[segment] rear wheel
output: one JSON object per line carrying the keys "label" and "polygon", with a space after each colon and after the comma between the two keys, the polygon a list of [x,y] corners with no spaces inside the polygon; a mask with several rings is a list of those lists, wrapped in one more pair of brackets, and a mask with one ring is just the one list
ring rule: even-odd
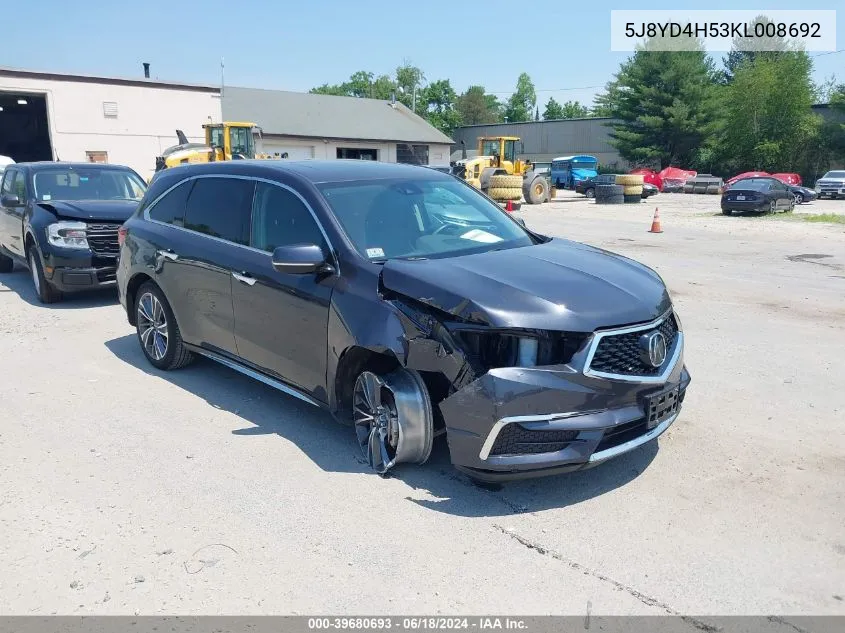
{"label": "rear wheel", "polygon": [[722,214],[724,215],[728,215],[728,216],[732,214],[732,210],[728,209],[722,209]]}
{"label": "rear wheel", "polygon": [[794,195],[794,200],[795,204],[801,204],[804,202],[804,198],[802,193],[798,192],[797,191]]}
{"label": "rear wheel", "polygon": [[41,302],[47,304],[54,303],[62,299],[62,293],[55,288],[45,277],[40,256],[36,247],[33,245],[29,247],[28,256],[28,263],[35,290],[38,297]]}
{"label": "rear wheel", "polygon": [[147,360],[157,368],[165,370],[176,369],[188,364],[194,357],[184,344],[172,310],[164,295],[157,285],[147,282],[139,289],[135,303],[137,336]]}
{"label": "rear wheel", "polygon": [[770,201],[768,213],[775,213],[777,209],[777,204],[776,200],[772,200],[773,201]]}
{"label": "rear wheel", "polygon": [[395,465],[404,462],[422,464],[429,458],[433,443],[433,411],[428,391],[419,373],[401,367],[383,376],[370,371],[363,371],[357,378],[353,391],[353,418],[358,443],[371,468],[379,474],[384,474]]}
{"label": "rear wheel", "polygon": [[584,194],[586,198],[591,199],[595,198],[595,189],[593,188],[589,188],[585,190]]}

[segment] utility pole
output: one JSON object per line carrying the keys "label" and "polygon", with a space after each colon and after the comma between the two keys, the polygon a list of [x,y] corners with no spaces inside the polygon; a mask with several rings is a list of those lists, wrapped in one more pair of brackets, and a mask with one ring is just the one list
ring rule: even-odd
{"label": "utility pole", "polygon": [[225,84],[225,76],[224,59],[225,58],[221,57],[220,65],[221,71],[221,97],[223,92]]}

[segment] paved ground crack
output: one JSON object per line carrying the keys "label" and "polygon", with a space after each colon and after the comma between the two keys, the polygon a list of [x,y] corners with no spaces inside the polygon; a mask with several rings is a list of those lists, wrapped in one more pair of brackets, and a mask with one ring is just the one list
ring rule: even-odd
{"label": "paved ground crack", "polygon": [[539,554],[549,556],[565,564],[570,568],[591,576],[603,582],[609,583],[617,589],[623,591],[644,604],[661,609],[667,614],[679,617],[684,621],[699,630],[709,632],[722,631],[721,627],[711,625],[696,618],[682,614],[667,604],[636,589],[566,557],[561,554],[497,524],[493,524],[494,528],[526,547],[535,551]]}

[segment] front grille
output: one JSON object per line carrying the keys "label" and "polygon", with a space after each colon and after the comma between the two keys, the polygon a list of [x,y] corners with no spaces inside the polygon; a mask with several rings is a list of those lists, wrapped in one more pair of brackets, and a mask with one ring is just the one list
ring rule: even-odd
{"label": "front grille", "polygon": [[566,448],[577,436],[579,432],[572,430],[529,430],[516,423],[512,423],[504,426],[497,437],[489,455],[494,456],[535,454],[560,451]]}
{"label": "front grille", "polygon": [[606,430],[604,436],[594,452],[600,452],[620,445],[635,439],[648,431],[647,422],[645,418],[641,418]]}
{"label": "front grille", "polygon": [[[607,335],[600,340],[590,364],[590,370],[610,374],[630,376],[654,376],[660,374],[666,363],[670,360],[678,330],[674,315],[670,315],[659,325],[647,330],[641,330],[623,334]],[[643,360],[639,341],[641,337],[659,329],[666,339],[667,359],[662,367],[655,367]]]}
{"label": "front grille", "polygon": [[121,225],[114,223],[100,223],[96,224],[92,223],[87,225],[86,234],[90,249],[97,255],[104,255],[117,256],[119,252],[118,235],[118,230]]}

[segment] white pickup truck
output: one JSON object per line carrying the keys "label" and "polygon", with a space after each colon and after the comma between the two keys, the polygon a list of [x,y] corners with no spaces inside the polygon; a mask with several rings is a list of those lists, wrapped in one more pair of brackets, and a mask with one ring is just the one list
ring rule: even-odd
{"label": "white pickup truck", "polygon": [[845,170],[828,171],[823,177],[816,182],[815,190],[820,199],[826,196],[829,196],[834,199],[840,196],[845,198]]}

